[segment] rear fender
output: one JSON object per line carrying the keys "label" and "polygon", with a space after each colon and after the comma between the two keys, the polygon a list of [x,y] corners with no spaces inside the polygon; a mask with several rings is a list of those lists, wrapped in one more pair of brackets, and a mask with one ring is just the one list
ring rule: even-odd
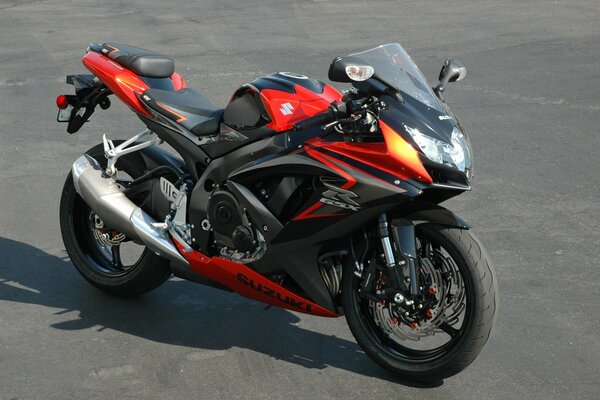
{"label": "rear fender", "polygon": [[181,175],[188,172],[185,164],[183,160],[169,152],[160,147],[156,146],[152,146],[144,149],[140,151],[140,152],[148,170],[151,170],[157,167],[163,165],[167,165],[175,168]]}
{"label": "rear fender", "polygon": [[[67,132],[71,134],[78,132],[85,122],[86,123],[94,112],[97,105],[104,109],[108,109],[111,103],[108,97],[111,93],[94,75],[88,74],[80,74],[78,75],[68,75],[66,78],[66,83],[73,86],[75,90],[75,95],[65,95],[68,105],[72,106],[68,122]],[[56,119],[60,122],[67,122],[66,120],[60,120]]]}

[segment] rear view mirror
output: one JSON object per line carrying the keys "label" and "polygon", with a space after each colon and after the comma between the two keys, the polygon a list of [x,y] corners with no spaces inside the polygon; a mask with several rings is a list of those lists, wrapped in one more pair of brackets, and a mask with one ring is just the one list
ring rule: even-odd
{"label": "rear view mirror", "polygon": [[446,88],[446,85],[450,82],[454,82],[462,80],[466,75],[467,71],[465,66],[458,61],[453,59],[446,59],[441,69],[439,77],[439,83],[433,88],[438,98],[442,99],[442,94]]}
{"label": "rear view mirror", "polygon": [[447,78],[447,82],[454,82],[462,80],[466,75],[467,71],[465,67],[459,61],[452,59],[447,59],[444,63],[440,72],[439,79],[441,81]]}
{"label": "rear view mirror", "polygon": [[329,68],[328,77],[330,81],[345,83],[365,81],[374,75],[374,68],[358,57],[348,56],[346,57],[338,57],[332,61]]}

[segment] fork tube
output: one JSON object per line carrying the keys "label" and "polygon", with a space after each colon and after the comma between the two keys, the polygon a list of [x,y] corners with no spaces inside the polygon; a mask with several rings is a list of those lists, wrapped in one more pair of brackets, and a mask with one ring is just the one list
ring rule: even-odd
{"label": "fork tube", "polygon": [[381,241],[383,249],[385,259],[387,267],[391,269],[396,267],[396,262],[392,245],[389,235],[389,228],[386,214],[382,213],[379,218],[379,234]]}
{"label": "fork tube", "polygon": [[413,296],[418,295],[418,289],[419,285],[416,264],[417,257],[416,252],[415,232],[414,225],[409,221],[405,220],[395,221],[393,228],[393,233],[394,241],[401,255],[407,262],[410,280],[410,291]]}
{"label": "fork tube", "polygon": [[[395,290],[399,293],[404,294],[405,292],[406,286],[403,281],[401,270],[398,266],[406,265],[404,259],[397,262],[393,244],[390,238],[389,230],[389,226],[386,213],[382,213],[379,218],[379,234],[382,245],[386,265],[389,270],[389,276]],[[402,257],[402,253],[398,255]]]}

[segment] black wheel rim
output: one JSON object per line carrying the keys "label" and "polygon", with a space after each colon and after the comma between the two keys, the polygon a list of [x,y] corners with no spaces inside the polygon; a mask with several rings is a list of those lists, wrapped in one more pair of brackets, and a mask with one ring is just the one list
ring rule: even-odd
{"label": "black wheel rim", "polygon": [[463,280],[465,305],[459,329],[451,326],[444,326],[442,331],[448,337],[447,341],[439,346],[429,349],[416,349],[402,345],[396,340],[392,339],[389,334],[376,322],[372,311],[372,302],[361,298],[358,292],[361,279],[354,277],[353,282],[353,311],[359,316],[359,320],[365,332],[369,337],[371,342],[383,353],[397,360],[414,364],[427,363],[443,358],[455,349],[463,339],[471,323],[471,316],[473,308],[471,291],[472,283],[468,280],[466,262],[458,250],[450,243],[433,236],[427,235],[422,232],[416,232],[420,243],[432,243],[443,248],[453,260]]}
{"label": "black wheel rim", "polygon": [[[94,225],[97,217],[80,196],[76,194],[73,202],[72,223],[74,237],[89,267],[95,272],[110,278],[118,278],[133,273],[146,252],[145,246],[136,244],[118,232],[108,228],[99,233],[94,231],[96,229]],[[109,241],[115,243],[110,237],[116,235],[125,238],[117,245],[108,245]],[[126,181],[132,179],[124,173],[124,181],[121,181],[121,173],[118,181],[122,184]],[[99,240],[98,234],[109,235],[109,240]]]}

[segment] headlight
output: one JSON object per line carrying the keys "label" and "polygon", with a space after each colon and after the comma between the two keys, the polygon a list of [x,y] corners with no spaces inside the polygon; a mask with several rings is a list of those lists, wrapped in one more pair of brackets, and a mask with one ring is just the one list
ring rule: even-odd
{"label": "headlight", "polygon": [[450,148],[449,153],[456,167],[461,171],[465,171],[465,168],[471,168],[470,146],[464,134],[458,129],[454,128],[451,136],[451,140],[452,146],[446,146]]}
{"label": "headlight", "polygon": [[451,137],[451,144],[435,139],[422,133],[417,129],[405,125],[406,130],[411,136],[416,143],[427,158],[437,163],[449,165],[463,172],[471,167],[471,159],[470,148],[467,137],[458,129],[454,127]]}

